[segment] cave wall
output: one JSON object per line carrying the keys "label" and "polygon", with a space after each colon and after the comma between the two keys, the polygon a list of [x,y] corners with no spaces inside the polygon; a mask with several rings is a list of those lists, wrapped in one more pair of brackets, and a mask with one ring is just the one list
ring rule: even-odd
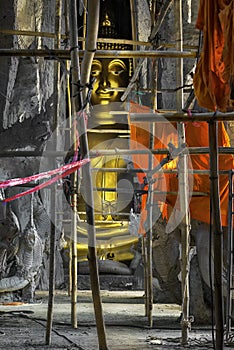
{"label": "cave wall", "polygon": [[[0,139],[1,151],[42,151],[54,130],[54,61],[36,57],[0,57]],[[55,2],[51,0],[15,0],[0,3],[0,29],[9,30],[24,30],[54,33]],[[1,157],[0,180],[29,176],[40,172],[42,168],[42,157],[15,157],[11,158]],[[44,37],[15,35],[0,35],[0,43],[2,48],[28,49],[32,48],[44,48],[53,49],[53,39]],[[31,208],[30,203],[31,196],[28,195],[16,200],[11,203],[11,207],[18,217],[21,232],[23,232],[29,220]],[[61,101],[59,116],[62,122],[66,117],[66,104],[64,82],[65,69],[62,69],[61,90]],[[45,215],[50,216],[50,189],[41,192],[41,199],[37,198],[40,207],[42,198]],[[58,249],[56,249],[57,258],[57,280],[59,286],[63,283],[63,268]],[[48,255],[44,256],[43,289],[47,288],[48,278]],[[13,187],[7,189],[5,195],[9,197],[29,188],[26,187]],[[58,149],[62,149],[64,137],[63,132],[58,131]],[[50,233],[50,219],[46,231],[41,235],[47,236],[44,241],[45,245]],[[45,170],[51,169],[52,163],[49,159]],[[57,243],[59,247],[59,226],[57,234],[58,236]],[[1,215],[4,216],[5,211],[1,209]],[[59,166],[59,161],[55,164]]]}

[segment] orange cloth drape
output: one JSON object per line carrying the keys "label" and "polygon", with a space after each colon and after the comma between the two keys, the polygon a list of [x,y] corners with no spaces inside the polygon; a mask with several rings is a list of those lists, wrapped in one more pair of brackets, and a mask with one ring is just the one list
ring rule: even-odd
{"label": "orange cloth drape", "polygon": [[199,105],[210,110],[218,109],[225,112],[232,104],[230,93],[230,85],[233,85],[234,71],[234,0],[200,0],[200,4],[196,26],[198,29],[202,30],[204,35],[203,50],[196,69],[193,80],[195,94],[197,98]]}
{"label": "orange cloth drape", "polygon": [[[190,189],[195,195],[190,199],[190,213],[192,218],[210,223],[210,184],[209,175],[199,174],[189,175]],[[178,194],[157,194],[153,197],[158,202],[163,215],[168,219],[171,211],[176,205],[179,209],[178,192],[178,183],[177,174],[166,174],[162,172],[153,176],[157,179],[154,185],[154,190],[165,192],[173,191]],[[209,147],[208,123],[204,122],[195,122],[197,123],[188,122],[185,126],[186,141],[187,147]],[[167,122],[155,124],[155,128],[154,149],[167,148],[169,142],[172,142],[176,148],[178,146],[176,125]],[[143,123],[130,123],[131,139],[130,148],[138,150],[149,148],[149,136],[150,138],[149,127],[150,123],[145,122]],[[220,193],[221,217],[223,226],[227,226],[228,220],[228,175],[220,175]],[[209,154],[202,154],[198,155],[191,155],[188,167],[191,171],[193,169],[202,170],[209,170]],[[218,128],[218,143],[220,147],[230,147],[230,143],[229,138],[223,123],[219,121]],[[233,169],[233,156],[219,154],[219,170],[229,170]],[[134,167],[144,169],[148,168],[148,155],[133,155]],[[132,102],[130,106],[130,112],[135,113],[146,113],[150,111],[149,107],[141,106]],[[163,169],[177,169],[177,158],[163,167]],[[164,155],[154,155],[154,167],[166,156]],[[145,209],[146,197],[144,194],[143,205],[142,221],[146,219],[147,213]],[[138,173],[139,182],[142,183],[145,173]],[[140,233],[144,233],[144,228],[143,223],[140,228]],[[200,195],[199,192],[207,193],[207,196]]]}

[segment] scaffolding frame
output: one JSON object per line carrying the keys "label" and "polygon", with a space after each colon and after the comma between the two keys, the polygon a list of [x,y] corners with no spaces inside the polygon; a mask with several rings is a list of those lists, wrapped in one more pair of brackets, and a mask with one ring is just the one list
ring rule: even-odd
{"label": "scaffolding frame", "polygon": [[[157,50],[149,50],[152,46],[152,42],[142,42],[135,40],[114,40],[116,42],[133,45],[133,48],[137,46],[144,46],[149,49],[141,51],[137,50],[133,51],[105,50],[97,50],[94,56],[98,58],[112,57],[129,58],[175,58],[181,59],[186,58],[195,58],[197,53],[196,48],[190,47],[190,51],[183,51],[183,45],[175,50],[162,51],[161,48]],[[215,117],[213,113],[199,113],[189,116],[181,111],[180,106],[177,112],[173,113],[165,113],[161,114],[157,113],[139,114],[130,113],[130,118],[135,122],[148,121],[154,123],[160,122],[160,117],[166,118],[167,120],[171,122],[175,121],[179,123],[184,122],[202,121],[215,123],[218,121],[227,121],[234,120],[234,112],[226,113],[217,112]],[[20,49],[0,49],[0,57],[43,57],[44,59],[55,60],[63,59],[66,60],[71,60],[71,54],[69,50],[62,50],[57,48],[53,50],[43,49],[28,50]],[[68,35],[63,35],[59,32],[55,33],[39,32],[14,30],[0,30],[0,34],[9,35],[19,35],[44,37],[48,37],[57,40],[59,38],[66,39]],[[40,157],[42,153],[16,151],[10,152],[0,152],[0,157],[15,157],[30,156]],[[208,153],[209,149],[207,147],[202,149],[190,150],[194,154]],[[222,336],[223,330],[221,324],[221,330],[220,327],[217,336],[219,342],[220,350],[222,347]],[[220,153],[227,151],[233,154],[233,148],[227,150],[216,147],[217,153],[215,157]],[[187,329],[184,335],[182,335],[182,343],[186,345],[188,338]],[[64,151],[55,151],[49,156],[64,155]],[[133,152],[126,150],[118,150],[119,154],[133,154]],[[98,42],[106,42],[113,43],[113,40],[109,39],[100,39],[99,37]],[[179,10],[181,10],[181,0],[175,0],[176,5]],[[152,313],[148,311],[149,323],[152,327]],[[149,149],[152,153],[159,153],[164,151],[153,150]],[[80,50],[79,54],[81,58],[84,54],[84,50]],[[181,31],[181,20],[179,20],[179,27],[178,31]],[[104,150],[100,150],[101,155],[108,152]],[[108,155],[118,153],[109,151]],[[49,342],[50,335],[47,335],[47,341]],[[113,171],[122,171],[118,169],[113,169]],[[84,41],[84,38],[79,38],[80,41]],[[213,157],[213,153],[211,153],[211,157]],[[215,189],[217,190],[217,186],[215,185]]]}

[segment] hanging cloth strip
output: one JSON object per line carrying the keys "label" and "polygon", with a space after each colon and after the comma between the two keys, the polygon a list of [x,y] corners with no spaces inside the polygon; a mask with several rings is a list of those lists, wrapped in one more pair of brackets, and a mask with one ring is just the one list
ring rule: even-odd
{"label": "hanging cloth strip", "polygon": [[9,198],[4,199],[2,202],[4,203],[9,202],[26,195],[30,194],[39,190],[52,184],[58,180],[67,176],[74,172],[79,168],[84,165],[88,163],[90,160],[89,158],[82,160],[65,165],[56,169],[45,172],[27,177],[23,178],[19,178],[7,180],[3,182],[0,182],[0,188],[13,187],[13,186],[25,184],[31,182],[31,181],[40,180],[44,178],[47,178],[53,175],[57,174],[56,176],[49,180],[43,183],[38,185],[33,188],[17,194]]}

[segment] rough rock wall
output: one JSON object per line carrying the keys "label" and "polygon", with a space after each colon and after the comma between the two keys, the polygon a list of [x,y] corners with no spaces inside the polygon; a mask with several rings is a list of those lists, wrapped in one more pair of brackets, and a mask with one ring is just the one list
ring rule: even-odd
{"label": "rough rock wall", "polygon": [[[31,57],[10,58],[0,57],[0,138],[1,150],[23,151],[42,150],[53,130],[54,108],[53,82],[54,78],[54,61],[41,58]],[[0,29],[6,29],[27,30],[31,31],[54,32],[55,2],[51,0],[14,0],[0,3]],[[29,176],[40,171],[41,157],[16,157],[14,158],[1,158],[0,180]],[[22,49],[47,47],[49,49],[53,48],[53,38],[40,38],[35,36],[9,35],[0,35],[0,44],[2,48],[13,48]],[[12,208],[19,220],[22,233],[28,222],[30,214],[30,196],[26,196],[12,202]],[[66,105],[62,80],[61,84],[62,88],[60,116],[61,120],[66,119]],[[45,209],[49,214],[50,190],[45,190],[42,196]],[[6,190],[6,196],[11,196],[28,188],[14,187]],[[58,252],[58,265],[59,275],[58,284],[62,284],[63,273],[61,260]],[[63,135],[58,132],[58,150],[63,140]],[[47,276],[48,263],[46,263],[43,276]],[[49,278],[44,278],[43,285],[46,289],[46,282]],[[51,165],[48,161],[47,171]],[[50,230],[47,226],[47,235]],[[42,229],[37,227],[40,232]]]}
{"label": "rough rock wall", "polygon": [[[137,35],[137,40],[142,41],[148,41],[151,31],[151,21],[149,8],[148,3],[146,0],[136,0],[135,4],[136,8],[136,13]],[[140,86],[145,89],[147,88],[148,84],[148,61],[146,58],[143,63],[140,74]],[[139,60],[136,60],[136,65],[138,64]],[[142,47],[140,47],[141,51]]]}
{"label": "rough rock wall", "polygon": [[[3,117],[1,127],[6,129],[12,126],[17,122],[21,123],[28,118],[33,118],[39,114],[45,113],[45,104],[48,99],[53,93],[53,85],[51,84],[53,77],[53,62],[45,62],[43,58],[39,59],[33,57],[29,58],[22,57],[18,58],[1,58],[6,76],[3,83],[1,91],[5,98],[2,98],[0,105]],[[1,4],[2,8],[1,13],[11,13],[12,22],[9,21],[8,16],[2,21],[0,25],[2,29],[10,29],[36,31],[41,31],[46,27],[48,32],[52,32],[54,23],[53,16],[53,2],[14,0],[16,2]],[[34,36],[10,35],[3,37],[3,43],[2,47],[7,47],[19,49],[39,48],[44,44],[42,39]],[[6,64],[8,64],[8,69],[5,71]],[[51,44],[46,46],[50,47],[52,42],[50,38]],[[48,18],[48,13],[52,14]],[[5,39],[8,45],[5,44]]]}
{"label": "rough rock wall", "polygon": [[[170,90],[177,88],[176,77],[176,59],[170,58],[160,58],[159,62],[161,73],[161,78],[160,85],[161,89],[166,91],[162,92],[161,99],[161,104],[160,108],[167,109],[176,109],[176,96],[175,92],[170,92]],[[195,29],[195,25],[197,17],[199,0],[198,2],[197,0],[192,2],[192,8],[188,7],[188,2],[183,0],[183,43],[186,50],[186,45],[198,45],[199,30]],[[161,28],[159,32],[159,44],[162,43],[162,44],[167,43],[174,45],[176,44],[175,19],[174,8],[173,5],[171,9],[167,14]],[[186,77],[194,65],[196,59],[192,58],[193,59],[184,59],[184,68],[183,72],[184,76],[184,84],[186,81]],[[173,47],[169,47],[168,50],[173,50]]]}

